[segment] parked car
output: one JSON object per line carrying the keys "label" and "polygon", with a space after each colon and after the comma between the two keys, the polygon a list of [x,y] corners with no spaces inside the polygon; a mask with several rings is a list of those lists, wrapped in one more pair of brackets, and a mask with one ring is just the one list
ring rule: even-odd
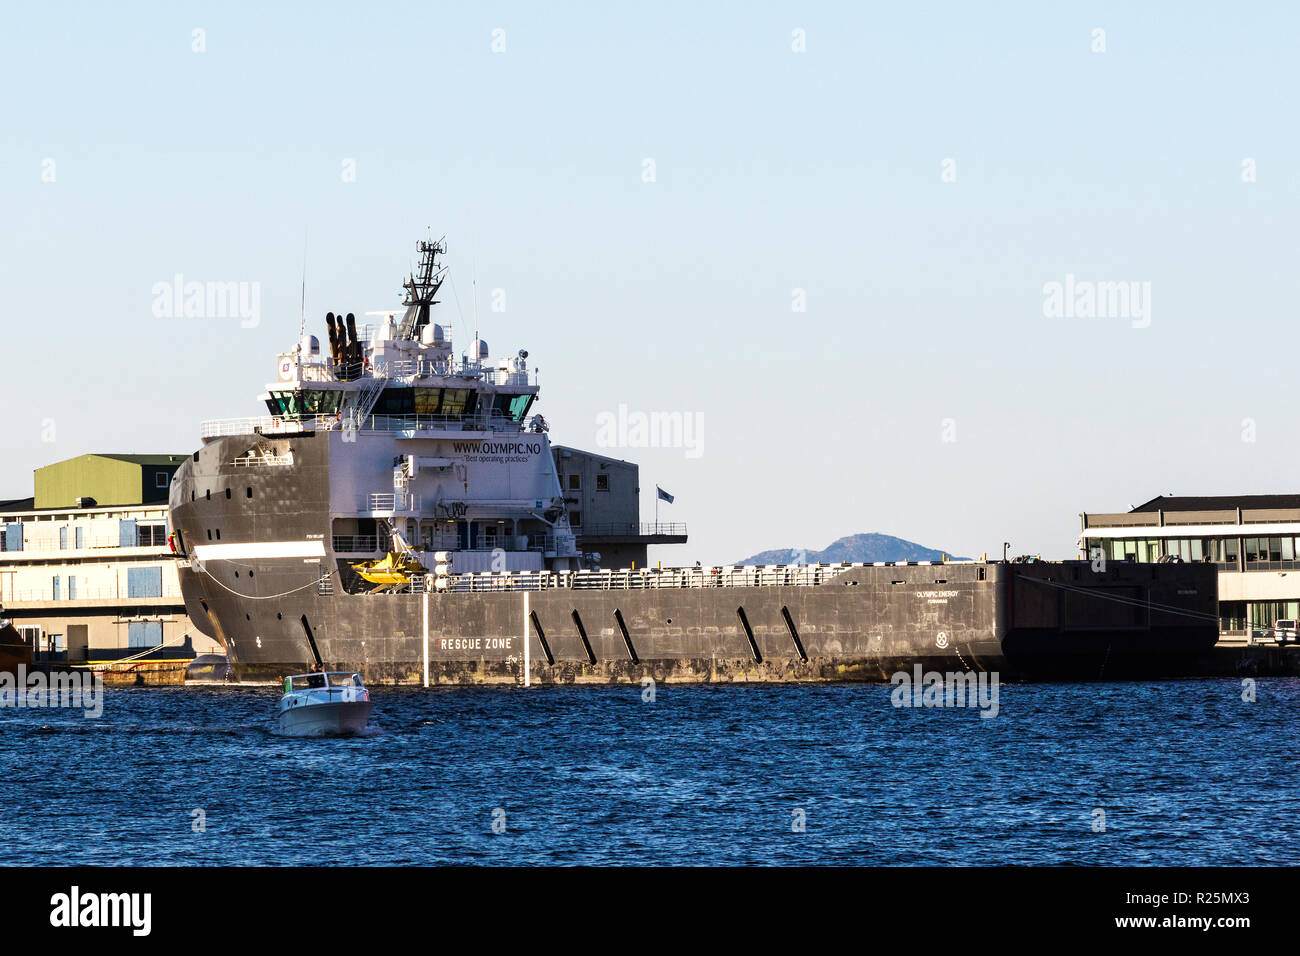
{"label": "parked car", "polygon": [[1275,621],[1272,630],[1272,637],[1275,642],[1280,644],[1295,643],[1300,640],[1300,630],[1296,619],[1280,619]]}

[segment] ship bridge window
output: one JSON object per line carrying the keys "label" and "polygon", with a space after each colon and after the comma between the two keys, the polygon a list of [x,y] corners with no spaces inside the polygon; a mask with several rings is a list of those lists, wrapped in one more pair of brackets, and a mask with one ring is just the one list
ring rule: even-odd
{"label": "ship bridge window", "polygon": [[468,389],[448,389],[443,390],[440,415],[453,417],[472,414],[477,398],[477,393]]}
{"label": "ship bridge window", "polygon": [[441,402],[442,388],[415,388],[414,393],[414,410],[417,415],[438,415]]}
{"label": "ship bridge window", "polygon": [[415,409],[413,389],[408,387],[390,387],[383,390],[373,408],[374,414],[399,415],[413,413]]}
{"label": "ship bridge window", "polygon": [[334,414],[338,411],[342,392],[337,390],[310,390],[302,393],[302,399],[305,410],[309,414],[318,414],[329,415]]}
{"label": "ship bridge window", "polygon": [[268,410],[274,415],[280,415],[295,416],[299,414],[299,404],[295,393],[290,391],[282,391],[280,392],[271,392],[267,402]]}
{"label": "ship bridge window", "polygon": [[530,394],[512,395],[500,394],[495,396],[493,408],[493,413],[504,417],[508,416],[513,422],[520,422],[525,416],[534,396]]}
{"label": "ship bridge window", "polygon": [[274,415],[280,415],[288,417],[297,417],[304,414],[317,415],[329,415],[337,413],[343,392],[336,390],[308,390],[306,391],[281,391],[271,392],[267,402],[268,410]]}

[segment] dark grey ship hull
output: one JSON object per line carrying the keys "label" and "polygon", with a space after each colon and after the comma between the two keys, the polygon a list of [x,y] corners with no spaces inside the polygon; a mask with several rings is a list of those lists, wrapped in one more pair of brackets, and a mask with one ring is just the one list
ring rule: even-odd
{"label": "dark grey ship hull", "polygon": [[291,468],[235,468],[232,463],[259,439],[254,436],[217,438],[177,472],[172,484],[171,517],[183,549],[197,542],[249,543],[321,540],[322,558],[251,556],[181,566],[179,579],[193,623],[223,643],[239,678],[273,680],[321,662],[330,669],[360,671],[368,682],[452,684],[524,682],[525,659],[532,683],[679,681],[880,681],[917,664],[934,671],[995,670],[1005,679],[1046,677],[1099,678],[1182,676],[1191,672],[1217,640],[1217,571],[1212,565],[1112,563],[1098,571],[1085,562],[850,566],[816,584],[585,589],[507,590],[473,593],[349,593],[353,572],[330,548],[329,433],[306,433],[278,439],[294,459]]}

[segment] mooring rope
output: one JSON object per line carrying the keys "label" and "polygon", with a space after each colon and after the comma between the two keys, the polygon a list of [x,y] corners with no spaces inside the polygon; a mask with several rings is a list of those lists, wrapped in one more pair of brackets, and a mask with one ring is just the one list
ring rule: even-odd
{"label": "mooring rope", "polygon": [[227,586],[204,568],[203,572],[211,581],[235,596],[249,600],[270,600],[284,597],[320,584],[321,581],[339,574],[336,569],[329,571],[325,576],[317,578],[302,586],[277,594],[260,596],[246,594],[237,591]]}

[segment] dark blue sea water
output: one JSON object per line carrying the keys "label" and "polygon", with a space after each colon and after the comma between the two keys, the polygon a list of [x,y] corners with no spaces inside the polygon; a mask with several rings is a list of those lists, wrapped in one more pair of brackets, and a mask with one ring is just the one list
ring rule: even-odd
{"label": "dark blue sea water", "polygon": [[[108,689],[101,719],[59,710],[0,710],[0,772],[6,809],[0,820],[0,864],[806,864],[1294,864],[1300,860],[1300,679],[1261,679],[1252,704],[1234,679],[1130,684],[1003,685],[998,717],[984,720],[972,709],[895,709],[886,686],[662,686],[647,704],[639,687],[423,690],[375,688],[377,733],[353,739],[288,739],[269,732],[278,692],[272,688]],[[193,832],[194,809],[204,812],[206,832]],[[1105,832],[1093,832],[1097,809],[1105,811]],[[807,830],[792,830],[800,810]]]}

